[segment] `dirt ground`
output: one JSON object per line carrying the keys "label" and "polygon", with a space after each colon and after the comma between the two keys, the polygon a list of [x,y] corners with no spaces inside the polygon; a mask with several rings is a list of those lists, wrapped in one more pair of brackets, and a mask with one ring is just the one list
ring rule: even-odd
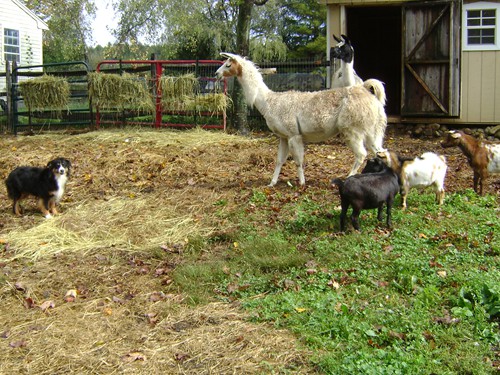
{"label": "dirt ground", "polygon": [[[251,323],[237,305],[218,302],[193,307],[188,298],[172,284],[168,273],[183,261],[182,247],[186,237],[234,230],[238,226],[216,213],[221,209],[217,202],[227,201],[226,211],[245,204],[254,189],[261,189],[270,182],[277,150],[277,139],[268,134],[255,134],[250,138],[200,131],[144,131],[134,129],[76,134],[47,134],[31,136],[0,136],[0,175],[4,180],[13,168],[20,165],[43,165],[53,158],[63,156],[71,160],[73,168],[67,191],[61,203],[61,215],[51,220],[44,220],[33,201],[26,201],[24,217],[14,217],[3,184],[0,189],[0,328],[0,373],[77,373],[192,374],[315,373],[308,363],[311,353],[289,332],[277,330],[268,325]],[[330,187],[331,178],[347,176],[353,159],[351,151],[337,138],[321,144],[308,145],[306,153],[306,189],[297,189],[296,169],[291,159],[286,163],[276,189],[284,195],[323,193],[325,204],[338,206],[338,193]],[[413,139],[407,133],[388,128],[385,146],[407,156],[416,156],[425,151],[435,151],[446,156],[449,168],[446,180],[447,193],[472,188],[472,172],[459,148],[441,149],[438,138]],[[488,182],[487,191],[499,195],[500,180],[494,176]]]}

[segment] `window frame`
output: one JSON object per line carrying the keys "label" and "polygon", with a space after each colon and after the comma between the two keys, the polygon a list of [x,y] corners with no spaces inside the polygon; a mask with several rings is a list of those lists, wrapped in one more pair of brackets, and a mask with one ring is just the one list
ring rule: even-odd
{"label": "window frame", "polygon": [[[16,63],[20,63],[21,59],[21,45],[20,30],[6,27],[4,27],[3,30],[3,60],[13,61],[15,61],[11,59],[7,59],[7,55],[11,56],[15,56],[15,59]],[[15,44],[7,43],[7,38],[17,38],[17,45]],[[9,31],[12,31],[17,32],[17,36],[12,36],[5,34]],[[15,52],[8,51],[9,47],[17,48],[17,53]]]}
{"label": "window frame", "polygon": [[[496,3],[484,1],[479,2],[469,3],[463,5],[462,30],[462,46],[464,51],[485,51],[500,50],[500,3]],[[467,18],[468,11],[472,10],[495,10],[495,30],[494,34],[495,42],[494,44],[468,44],[468,33],[469,27],[467,24],[468,19]]]}

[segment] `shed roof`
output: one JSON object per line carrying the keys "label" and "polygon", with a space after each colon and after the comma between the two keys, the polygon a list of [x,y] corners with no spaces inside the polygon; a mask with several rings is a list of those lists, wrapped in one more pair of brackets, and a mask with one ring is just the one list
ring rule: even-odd
{"label": "shed roof", "polygon": [[37,26],[39,29],[48,30],[49,28],[47,24],[32,11],[24,5],[21,1],[17,0],[9,0],[13,3],[37,22]]}

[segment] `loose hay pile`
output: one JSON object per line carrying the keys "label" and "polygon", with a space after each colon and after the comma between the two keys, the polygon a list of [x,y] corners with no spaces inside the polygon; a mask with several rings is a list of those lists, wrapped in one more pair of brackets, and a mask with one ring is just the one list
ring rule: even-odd
{"label": "loose hay pile", "polygon": [[[155,248],[163,244],[185,242],[189,237],[208,236],[215,230],[206,211],[206,200],[220,200],[220,193],[208,189],[198,198],[193,199],[189,192],[208,168],[205,163],[192,164],[202,148],[218,147],[230,144],[236,145],[255,142],[223,133],[209,132],[197,129],[181,132],[162,132],[135,130],[94,132],[75,136],[65,136],[65,140],[57,141],[53,135],[41,135],[36,138],[47,156],[41,157],[39,148],[30,149],[14,141],[19,146],[11,146],[12,154],[3,156],[3,177],[20,164],[42,166],[54,156],[52,149],[62,152],[56,146],[45,149],[46,145],[55,142],[62,144],[74,142],[67,150],[67,155],[73,165],[72,175],[67,186],[67,195],[62,202],[64,214],[51,220],[43,220],[37,216],[34,202],[26,201],[23,206],[31,210],[30,220],[37,220],[36,226],[31,222],[19,226],[10,216],[10,201],[2,199],[2,206],[9,214],[9,231],[4,233],[0,239],[8,242],[16,257],[35,259],[60,253],[72,252],[85,253],[91,250],[114,247],[128,251],[134,251]],[[228,175],[222,163],[220,176]],[[177,150],[168,156],[163,149]],[[184,185],[171,190],[178,183]]]}

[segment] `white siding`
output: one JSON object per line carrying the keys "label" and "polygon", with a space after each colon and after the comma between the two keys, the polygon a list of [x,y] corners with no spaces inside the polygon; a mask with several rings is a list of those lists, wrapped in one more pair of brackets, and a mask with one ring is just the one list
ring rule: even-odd
{"label": "white siding", "polygon": [[[20,48],[20,65],[35,65],[43,63],[43,29],[47,29],[46,24],[35,16],[21,4],[14,0],[0,0],[0,71],[5,72],[4,44],[4,28],[19,30]],[[0,79],[0,91],[5,91],[5,86],[4,79]]]}

